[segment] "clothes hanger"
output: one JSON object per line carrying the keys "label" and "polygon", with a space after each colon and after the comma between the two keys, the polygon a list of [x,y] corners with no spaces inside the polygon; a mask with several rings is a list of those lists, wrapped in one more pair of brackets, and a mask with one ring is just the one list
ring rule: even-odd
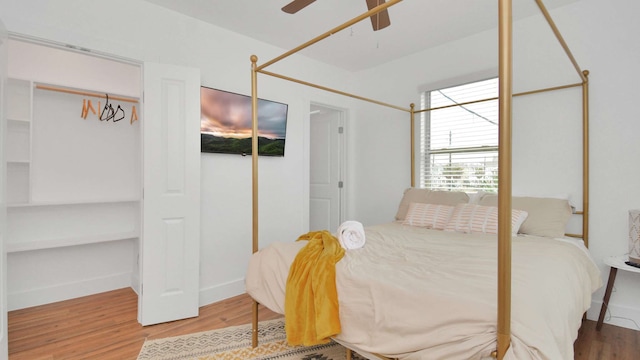
{"label": "clothes hanger", "polygon": [[136,120],[137,122],[138,118],[135,105],[134,106],[133,104],[131,112],[132,111],[130,120],[130,124],[133,124]]}
{"label": "clothes hanger", "polygon": [[86,103],[86,99],[83,99],[83,103],[82,107],[81,118],[86,119],[87,113],[88,113],[88,109]]}
{"label": "clothes hanger", "polygon": [[[91,101],[90,98],[87,102],[87,106],[88,110],[89,110],[95,115],[97,115],[97,112],[93,106]],[[86,115],[88,114],[85,114],[85,118],[86,120]]]}

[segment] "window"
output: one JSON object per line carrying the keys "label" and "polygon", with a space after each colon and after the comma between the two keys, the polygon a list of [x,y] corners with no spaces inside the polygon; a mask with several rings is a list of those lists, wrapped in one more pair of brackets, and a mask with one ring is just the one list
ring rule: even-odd
{"label": "window", "polygon": [[[497,191],[498,183],[498,79],[494,78],[467,84],[425,92],[422,96],[422,109],[431,108],[435,110],[421,113],[420,164],[420,187],[436,190],[449,190],[473,192],[481,190],[486,191]],[[497,98],[492,100],[468,103],[489,98]]]}

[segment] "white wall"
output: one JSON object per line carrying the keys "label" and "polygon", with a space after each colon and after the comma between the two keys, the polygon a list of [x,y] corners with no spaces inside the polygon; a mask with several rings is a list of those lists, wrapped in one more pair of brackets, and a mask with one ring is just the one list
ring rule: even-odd
{"label": "white wall", "polygon": [[[202,85],[245,94],[250,94],[250,54],[257,54],[261,63],[285,51],[142,1],[80,1],[68,0],[52,2],[44,0],[31,1],[1,0],[0,5],[0,16],[10,32],[48,39],[136,60],[166,63],[201,68]],[[251,249],[251,162],[249,157],[215,154],[202,154],[201,305],[244,292],[244,276]],[[311,101],[349,109],[352,100],[260,75],[259,82],[259,97],[289,104],[285,158],[260,158],[260,229],[261,247],[275,241],[291,241],[308,229],[308,114]],[[289,75],[350,92],[353,74],[294,55],[284,63],[275,65],[271,70]]]}
{"label": "white wall", "polygon": [[[627,209],[640,208],[640,189],[637,185],[640,172],[634,161],[640,156],[640,148],[637,138],[640,128],[634,106],[640,96],[640,90],[637,86],[640,76],[636,70],[640,56],[640,44],[636,39],[640,26],[635,17],[640,11],[640,3],[634,0],[623,0],[612,3],[596,0],[583,0],[550,12],[582,68],[590,70],[591,159],[590,164],[590,247],[593,257],[602,270],[603,283],[607,280],[609,269],[602,264],[603,257],[627,253]],[[568,131],[580,125],[580,88],[555,92],[552,96],[536,95],[514,100],[514,193],[525,192],[541,195],[571,193],[571,200],[580,207],[582,199],[579,186],[582,172],[580,134]],[[360,104],[355,111],[358,115],[351,125],[351,148],[359,149],[351,153],[355,186],[351,203],[355,216],[368,224],[389,221],[393,217],[402,190],[409,185],[409,162],[407,156],[409,126],[405,114]],[[475,74],[497,73],[497,31],[488,31],[355,74],[361,91],[371,96],[400,105],[412,101],[419,105],[419,91],[448,79],[470,79]],[[568,61],[563,59],[561,50],[542,18],[538,16],[517,22],[514,26],[514,92],[580,82],[576,72]],[[640,322],[640,277],[620,271],[611,301],[611,314]],[[589,318],[597,318],[604,289],[600,289],[594,296]],[[606,322],[637,329],[632,321],[613,317]],[[541,167],[544,159],[551,158],[561,160]],[[388,123],[401,122],[401,127],[391,128]],[[540,174],[550,181],[538,181]]]}
{"label": "white wall", "polygon": [[[612,3],[596,0],[584,0],[579,3],[558,10],[558,22],[565,21],[568,41],[576,44],[575,51],[577,59],[582,59],[584,67],[592,72],[590,77],[591,151],[591,243],[590,248],[594,257],[600,264],[603,257],[628,253],[628,210],[640,208],[640,189],[637,185],[640,169],[633,165],[640,155],[640,144],[637,139],[640,128],[635,105],[640,97],[640,75],[637,71],[638,61],[640,57],[640,44],[637,39],[640,28],[636,15],[640,13],[640,3],[633,0],[620,0]],[[612,323],[637,329],[640,322],[640,277],[619,270],[615,290],[610,303],[611,315],[634,319],[636,324],[624,319],[612,318]],[[594,296],[594,303],[599,306],[604,288]],[[605,280],[609,270],[601,265]]]}

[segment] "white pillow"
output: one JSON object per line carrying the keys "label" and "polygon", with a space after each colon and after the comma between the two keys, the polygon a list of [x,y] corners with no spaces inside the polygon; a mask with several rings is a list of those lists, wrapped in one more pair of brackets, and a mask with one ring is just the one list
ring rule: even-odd
{"label": "white pillow", "polygon": [[444,230],[453,212],[454,206],[421,203],[410,203],[408,211],[403,223],[403,224],[407,225],[430,228],[428,229]]}
{"label": "white pillow", "polygon": [[[556,238],[563,237],[565,233],[565,228],[572,214],[572,210],[568,200],[564,199],[552,198],[518,197],[512,197],[512,207],[526,211],[528,214],[527,220],[521,225],[520,233],[539,236]],[[487,195],[480,200],[480,205],[493,206],[497,205],[497,195]]]}
{"label": "white pillow", "polygon": [[479,204],[481,199],[485,196],[491,194],[493,194],[480,190],[474,193],[467,193],[469,196],[469,202],[467,203],[474,204]]}
{"label": "white pillow", "polygon": [[[455,207],[452,215],[445,229],[447,231],[453,231],[465,233],[475,233],[498,234],[498,208],[494,206],[484,206],[472,204],[460,204]],[[526,211],[520,210],[512,209],[511,224],[512,230],[512,234],[516,235],[522,223],[526,220],[528,215]]]}
{"label": "white pillow", "polygon": [[460,203],[469,203],[469,197],[465,192],[447,191],[436,191],[420,188],[407,188],[404,192],[395,217],[396,220],[404,220],[409,206],[411,202],[420,203],[425,203],[447,205],[453,206]]}

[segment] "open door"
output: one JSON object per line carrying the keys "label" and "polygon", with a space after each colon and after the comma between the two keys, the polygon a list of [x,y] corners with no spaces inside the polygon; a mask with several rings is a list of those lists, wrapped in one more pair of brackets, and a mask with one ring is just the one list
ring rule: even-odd
{"label": "open door", "polygon": [[343,169],[344,143],[343,124],[344,111],[320,105],[312,104],[310,108],[310,190],[309,213],[309,231],[328,230],[334,233],[344,218],[344,206],[343,202],[344,192],[344,173]]}
{"label": "open door", "polygon": [[1,20],[0,23],[0,309],[1,313],[0,318],[0,359],[4,360],[8,359],[8,335],[7,312],[8,308],[7,303],[7,258],[5,246],[6,226],[6,162],[5,156],[6,116],[5,103],[7,80],[7,74],[8,58],[7,54],[8,42],[8,33]]}
{"label": "open door", "polygon": [[200,70],[163,64],[144,63],[144,104],[142,121],[143,131],[143,181],[142,226],[140,246],[141,293],[139,297],[138,320],[143,326],[197,316],[199,307],[200,190]]}

